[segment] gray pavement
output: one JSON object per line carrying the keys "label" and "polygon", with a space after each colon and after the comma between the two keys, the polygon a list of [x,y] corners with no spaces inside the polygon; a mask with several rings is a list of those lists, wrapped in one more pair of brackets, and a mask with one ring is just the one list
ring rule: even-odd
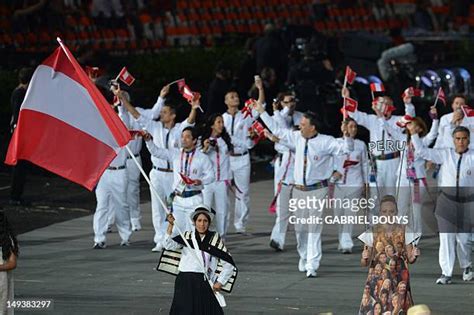
{"label": "gray pavement", "polygon": [[[39,312],[43,314],[142,314],[168,313],[172,298],[174,285],[174,277],[154,270],[160,254],[151,252],[153,235],[150,204],[142,204],[143,230],[133,234],[131,247],[127,248],[120,247],[117,233],[108,234],[108,247],[104,250],[93,250],[92,216],[83,217],[32,231],[19,236],[21,250],[18,267],[15,271],[15,290],[17,298],[31,299],[38,298],[54,300],[53,310]],[[325,226],[323,233],[323,257],[317,278],[308,279],[297,270],[298,256],[295,248],[296,244],[293,232],[289,232],[288,242],[284,252],[276,253],[268,246],[270,232],[274,218],[266,211],[274,188],[271,180],[251,184],[252,209],[248,236],[230,233],[226,242],[239,268],[237,283],[232,294],[226,296],[228,307],[224,310],[228,314],[316,314],[328,312],[335,314],[357,314],[367,270],[359,266],[362,245],[357,240],[353,255],[343,255],[338,252],[334,226]],[[438,239],[435,233],[429,231],[420,242],[421,256],[410,269],[412,292],[416,304],[428,304],[435,314],[474,314],[474,281],[467,283],[460,280],[461,272],[456,261],[454,284],[447,286],[436,285],[435,281],[440,272],[437,260]],[[32,313],[16,311],[18,315]]]}

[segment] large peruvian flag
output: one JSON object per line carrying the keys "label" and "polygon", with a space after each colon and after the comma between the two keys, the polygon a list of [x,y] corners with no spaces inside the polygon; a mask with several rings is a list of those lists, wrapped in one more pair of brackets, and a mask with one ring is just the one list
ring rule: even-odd
{"label": "large peruvian flag", "polygon": [[62,43],[60,47],[40,65],[35,70],[20,110],[18,122],[9,146],[5,163],[11,165],[15,165],[19,159],[27,160],[50,171],[92,190],[109,164],[116,156],[121,147],[127,144],[131,138],[128,130],[67,48]]}

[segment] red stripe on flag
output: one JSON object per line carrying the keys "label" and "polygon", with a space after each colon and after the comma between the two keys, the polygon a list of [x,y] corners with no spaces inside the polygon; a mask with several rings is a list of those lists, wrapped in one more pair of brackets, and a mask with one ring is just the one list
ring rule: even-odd
{"label": "red stripe on flag", "polygon": [[90,190],[94,188],[104,171],[116,155],[115,151],[110,147],[78,129],[71,126],[51,116],[35,111],[24,109],[20,115],[18,125],[14,132],[5,161],[6,164],[15,165],[19,159],[24,159],[85,187]]}

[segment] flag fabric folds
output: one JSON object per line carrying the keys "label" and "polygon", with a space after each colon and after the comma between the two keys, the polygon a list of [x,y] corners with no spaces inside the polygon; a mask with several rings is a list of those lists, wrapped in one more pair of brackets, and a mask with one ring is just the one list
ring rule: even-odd
{"label": "flag fabric folds", "polygon": [[349,66],[346,66],[345,78],[347,83],[349,84],[353,84],[353,82],[357,74],[356,72],[352,70]]}
{"label": "flag fabric folds", "polygon": [[118,151],[130,141],[131,135],[123,123],[67,48],[63,45],[55,50],[35,71],[30,82],[25,98],[21,106],[17,127],[14,131],[8,150],[5,163],[14,166],[20,159],[27,160],[52,172],[92,190],[109,164],[116,156]]}
{"label": "flag fabric folds", "polygon": [[461,107],[461,108],[463,112],[466,117],[474,117],[474,109],[468,106],[469,105],[465,105]]}
{"label": "flag fabric folds", "polygon": [[123,67],[118,76],[118,78],[128,86],[130,86],[135,82],[135,78],[133,77],[127,69],[126,67]]}
{"label": "flag fabric folds", "polygon": [[374,92],[384,92],[385,90],[384,85],[381,83],[371,83],[370,86],[371,91]]}
{"label": "flag fabric folds", "polygon": [[185,80],[183,79],[176,81],[178,88],[178,89],[181,95],[189,102],[193,101],[195,99],[199,99],[201,95],[197,92],[193,92],[185,82]]}
{"label": "flag fabric folds", "polygon": [[443,89],[441,88],[443,87],[439,87],[439,89],[437,95],[437,99],[443,103],[444,105],[445,107],[446,105],[446,97]]}

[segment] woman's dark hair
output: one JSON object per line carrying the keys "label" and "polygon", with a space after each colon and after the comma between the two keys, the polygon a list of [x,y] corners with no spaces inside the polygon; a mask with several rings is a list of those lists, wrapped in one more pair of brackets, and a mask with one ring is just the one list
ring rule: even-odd
{"label": "woman's dark hair", "polygon": [[16,238],[15,234],[10,225],[3,209],[0,209],[0,245],[2,249],[2,257],[5,261],[9,259],[13,252],[17,257],[19,253],[18,242]]}
{"label": "woman's dark hair", "polygon": [[[212,127],[218,117],[222,118],[222,114],[214,113],[209,116],[204,123],[202,127],[201,140],[203,146],[205,140],[211,137],[212,131]],[[220,136],[223,139],[227,146],[229,151],[233,151],[234,149],[230,136],[227,131],[225,127],[224,127],[222,132]]]}
{"label": "woman's dark hair", "polygon": [[[354,122],[356,125],[358,129],[356,136],[353,138],[356,138],[359,133],[359,130],[357,122],[352,118],[351,117],[347,117],[343,119],[345,120],[348,126],[349,122]],[[342,131],[341,134],[342,136]]]}
{"label": "woman's dark hair", "polygon": [[211,223],[211,219],[210,215],[204,212],[200,212],[196,214],[195,214],[192,219],[193,219],[193,222],[196,222],[197,219],[200,214],[201,214],[205,215],[208,220],[209,224]]}

